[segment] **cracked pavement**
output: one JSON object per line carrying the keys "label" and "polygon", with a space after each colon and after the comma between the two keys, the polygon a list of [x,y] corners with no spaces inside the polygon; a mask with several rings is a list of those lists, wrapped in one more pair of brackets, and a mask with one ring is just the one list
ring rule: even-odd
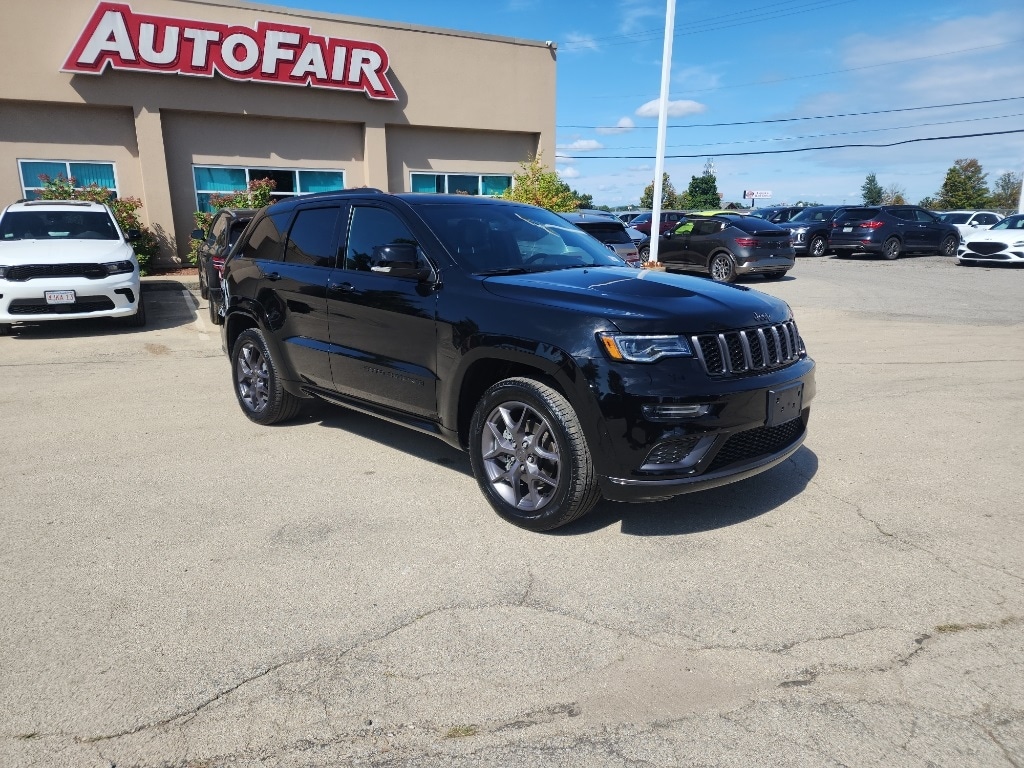
{"label": "cracked pavement", "polygon": [[0,764],[6,768],[210,768],[214,766],[750,766],[1024,766],[1024,544],[1021,533],[1024,441],[1024,270],[958,268],[939,256],[889,261],[802,258],[788,281],[746,284],[789,300],[819,373],[807,444],[791,460],[754,479],[648,506],[601,503],[590,516],[555,534],[531,534],[500,521],[480,496],[465,456],[428,437],[337,408],[312,407],[294,424],[264,429],[246,421],[236,405],[218,335],[187,290],[148,292],[149,327],[140,333],[95,323],[30,327],[0,340],[0,606]]}

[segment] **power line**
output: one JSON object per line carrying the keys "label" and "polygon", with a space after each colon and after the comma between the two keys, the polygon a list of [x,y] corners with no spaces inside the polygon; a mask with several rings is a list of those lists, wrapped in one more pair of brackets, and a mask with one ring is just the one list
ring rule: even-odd
{"label": "power line", "polygon": [[[745,144],[803,140],[824,138],[890,131],[905,130],[927,127],[931,127],[1010,118],[1024,116],[1024,112],[1005,115],[970,118],[958,120],[941,121],[907,126],[897,126],[849,131],[798,136],[785,136],[725,142],[716,142],[696,144],[678,144],[668,145],[672,148],[691,147],[718,147]],[[648,149],[644,146],[625,146],[615,147],[617,151],[633,149]]]}
{"label": "power line", "polygon": [[[780,11],[771,9],[781,5],[788,5],[784,2],[764,7],[756,12],[739,12],[713,19],[690,21],[674,28],[674,36],[689,36],[708,33],[761,22],[767,18],[777,19],[841,5],[849,4],[855,0],[835,0],[831,2],[811,2]],[[584,50],[599,42],[606,42],[608,46],[630,45],[657,39],[665,33],[662,28],[599,38],[592,38],[575,42],[569,41],[562,44],[562,50]],[[742,20],[727,23],[731,17],[743,16]]]}
{"label": "power line", "polygon": [[[913,143],[996,136],[1001,135],[1024,133],[1024,129],[1011,129],[1013,130],[935,137],[924,137],[887,143],[871,144],[846,144],[812,147],[740,152],[715,152],[715,157],[750,156],[767,155],[851,148],[885,148]],[[556,154],[556,159],[570,160],[601,159],[615,159],[648,160],[654,159],[654,155],[606,155],[597,157],[582,155],[578,156],[574,155]],[[664,155],[670,159],[688,159],[705,157],[709,154],[705,151],[697,154],[682,154]]]}
{"label": "power line", "polygon": [[[668,125],[667,128],[696,128],[759,125],[860,116],[866,116],[935,109],[996,103],[1024,99],[1024,96],[1001,98],[966,102],[869,111],[828,115],[805,116],[797,117],[761,120],[699,124],[684,124]],[[557,128],[570,129],[616,129],[621,131],[620,126],[563,125]],[[655,130],[658,126],[634,126],[632,130]]]}

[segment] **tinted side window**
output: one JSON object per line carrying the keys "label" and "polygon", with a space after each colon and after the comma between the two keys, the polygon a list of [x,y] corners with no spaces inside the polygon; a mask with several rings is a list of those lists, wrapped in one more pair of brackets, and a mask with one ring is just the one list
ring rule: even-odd
{"label": "tinted side window", "polygon": [[922,209],[912,209],[912,213],[916,216],[916,220],[919,222],[933,224],[938,221],[937,217]]}
{"label": "tinted side window", "polygon": [[382,259],[378,251],[381,246],[404,243],[418,246],[418,243],[404,222],[394,213],[384,208],[357,206],[353,206],[345,259],[345,269],[373,272],[373,267]]}
{"label": "tinted side window", "polygon": [[336,254],[335,239],[336,226],[340,209],[336,206],[300,209],[297,214],[290,230],[285,259],[288,262],[333,268]]}
{"label": "tinted side window", "polygon": [[998,217],[993,214],[979,214],[975,219],[975,221],[982,225],[990,225],[994,224],[998,222]]}
{"label": "tinted side window", "polygon": [[212,224],[209,235],[208,240],[223,245],[226,227],[227,217],[223,215],[217,215]]}
{"label": "tinted side window", "polygon": [[279,261],[283,259],[283,246],[284,236],[282,230],[287,221],[287,216],[274,216],[266,215],[255,226],[240,252],[240,257],[252,259]]}

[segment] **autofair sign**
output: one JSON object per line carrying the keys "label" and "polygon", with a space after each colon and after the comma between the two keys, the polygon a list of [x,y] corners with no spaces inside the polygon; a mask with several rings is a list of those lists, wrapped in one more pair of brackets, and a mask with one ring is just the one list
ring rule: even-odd
{"label": "autofair sign", "polygon": [[396,100],[396,94],[387,76],[389,61],[387,52],[375,43],[315,35],[309,28],[259,21],[254,28],[134,13],[129,5],[110,2],[100,2],[65,61],[62,72],[100,75],[108,66],[114,69],[205,77],[212,77],[216,73],[234,81],[249,81],[365,92],[371,99]]}
{"label": "autofair sign", "polygon": [[743,195],[744,199],[769,199],[773,196],[771,191],[763,191],[745,190]]}

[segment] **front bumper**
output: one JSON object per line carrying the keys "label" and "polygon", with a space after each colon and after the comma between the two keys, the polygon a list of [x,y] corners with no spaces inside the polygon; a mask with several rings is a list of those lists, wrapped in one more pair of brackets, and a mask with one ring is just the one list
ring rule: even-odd
{"label": "front bumper", "polygon": [[[90,279],[82,277],[47,278],[22,281],[0,280],[0,323],[35,322],[103,317],[127,317],[136,313],[141,292],[139,276],[136,272],[132,274],[116,275],[101,279]],[[46,293],[55,291],[74,291],[75,302],[71,303],[52,304],[47,302]]]}
{"label": "front bumper", "polygon": [[986,243],[978,246],[990,252],[984,253],[974,249],[971,244],[961,243],[957,253],[958,262],[985,263],[1024,263],[1024,247],[1008,245],[998,250],[992,250],[992,244]]}
{"label": "front bumper", "polygon": [[[694,376],[698,361],[678,358],[658,371],[656,366],[632,366],[628,376],[621,374],[625,366],[618,366],[606,380],[615,382],[614,390],[599,398],[599,440],[593,451],[603,496],[615,501],[649,501],[723,485],[766,471],[796,452],[805,439],[811,404],[816,392],[814,362],[805,356],[789,366],[766,373],[729,377],[710,377],[702,370]],[[689,417],[663,419],[653,416],[660,408],[687,405],[701,405],[702,411]]]}

